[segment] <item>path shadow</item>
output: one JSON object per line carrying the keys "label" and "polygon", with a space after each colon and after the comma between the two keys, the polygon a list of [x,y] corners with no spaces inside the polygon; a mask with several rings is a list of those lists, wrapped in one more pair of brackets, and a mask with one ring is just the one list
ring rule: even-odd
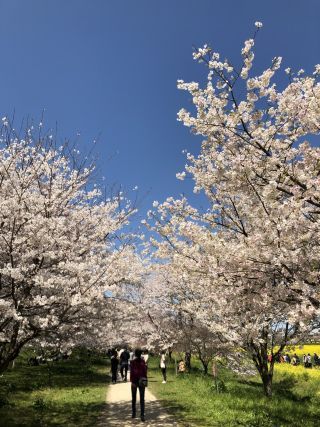
{"label": "path shadow", "polygon": [[141,422],[140,417],[140,411],[139,402],[137,402],[137,417],[134,419],[131,418],[131,402],[123,401],[124,402],[111,403],[107,403],[102,415],[99,421],[96,425],[96,427],[118,427],[141,426],[150,427],[148,426],[157,427],[168,427],[172,426],[177,427],[183,427],[182,423],[177,423],[172,416],[167,413],[166,410],[161,407],[160,403],[156,401],[146,402],[145,415],[145,422]]}

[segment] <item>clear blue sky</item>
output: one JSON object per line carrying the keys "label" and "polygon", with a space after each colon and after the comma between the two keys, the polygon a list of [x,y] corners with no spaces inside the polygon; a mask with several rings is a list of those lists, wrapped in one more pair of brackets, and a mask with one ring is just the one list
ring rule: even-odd
{"label": "clear blue sky", "polygon": [[176,121],[176,113],[182,107],[189,107],[189,98],[176,88],[176,79],[203,80],[207,74],[205,68],[194,63],[191,56],[192,47],[207,43],[236,63],[244,40],[252,35],[254,22],[258,20],[263,22],[264,26],[259,35],[256,52],[258,70],[268,66],[274,56],[284,56],[284,68],[312,70],[313,65],[320,62],[320,0],[267,0],[235,0],[227,2],[211,0],[0,0],[0,41],[1,45],[0,88],[0,114],[10,116],[15,109],[17,121],[26,116],[38,119],[45,108],[45,123],[47,127],[58,125],[60,137],[74,138],[77,133],[81,134],[79,145],[85,150],[99,137],[97,148],[99,172],[111,182],[122,184],[129,192],[137,184],[140,197],[149,191],[141,206],[141,217],[150,206],[153,200],[163,201],[167,196],[192,193],[192,183],[175,180],[175,174],[183,169],[185,158],[181,151],[185,149],[197,152],[199,148],[198,139],[190,135],[189,131]]}

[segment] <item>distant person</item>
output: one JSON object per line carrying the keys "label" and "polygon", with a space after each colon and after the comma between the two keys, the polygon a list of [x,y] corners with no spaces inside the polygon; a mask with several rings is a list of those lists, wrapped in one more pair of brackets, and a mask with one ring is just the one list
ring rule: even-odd
{"label": "distant person", "polygon": [[146,364],[147,366],[148,364],[149,355],[148,350],[145,350],[143,353],[142,357],[144,360]]}
{"label": "distant person", "polygon": [[132,403],[132,418],[136,418],[136,402],[137,390],[139,387],[140,403],[140,413],[141,421],[145,421],[145,388],[147,385],[147,367],[144,360],[141,358],[142,352],[140,349],[135,349],[135,358],[130,363],[130,379],[131,383]]}
{"label": "distant person", "polygon": [[111,362],[111,366],[112,380],[112,384],[115,384],[117,380],[118,369],[119,361],[118,357],[117,356],[117,351],[115,350],[112,351]]}
{"label": "distant person", "polygon": [[163,378],[163,379],[162,383],[165,384],[167,379],[166,372],[166,356],[165,351],[163,351],[161,352],[160,361],[160,366]]}
{"label": "distant person", "polygon": [[319,357],[315,352],[313,356],[314,364],[315,366],[319,366],[320,362],[320,358]]}
{"label": "distant person", "polygon": [[130,369],[130,365],[132,360],[134,360],[134,352],[131,348],[129,351],[129,356],[130,354],[129,359],[129,371]]}
{"label": "distant person", "polygon": [[291,359],[289,355],[290,354],[286,354],[286,360],[285,358],[286,363],[291,363]]}
{"label": "distant person", "polygon": [[185,366],[185,362],[182,360],[181,359],[178,363],[178,373],[182,373],[181,374],[185,373],[186,368]]}
{"label": "distant person", "polygon": [[294,356],[296,360],[296,365],[299,365],[300,364],[300,360],[299,356],[295,353]]}
{"label": "distant person", "polygon": [[303,360],[304,366],[305,368],[309,368],[312,367],[311,358],[310,354],[308,352],[308,355],[304,354],[303,356]]}
{"label": "distant person", "polygon": [[312,359],[310,353],[308,353],[306,358],[307,364],[306,368],[307,367],[308,368],[312,368]]}
{"label": "distant person", "polygon": [[128,381],[127,380],[128,367],[129,363],[130,355],[129,351],[125,348],[122,352],[120,356],[120,372],[122,380]]}

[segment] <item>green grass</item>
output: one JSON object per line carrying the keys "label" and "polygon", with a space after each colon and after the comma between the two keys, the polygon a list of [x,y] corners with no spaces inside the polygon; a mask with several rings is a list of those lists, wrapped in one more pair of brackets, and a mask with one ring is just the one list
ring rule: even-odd
{"label": "green grass", "polygon": [[217,426],[276,427],[312,427],[319,426],[320,412],[320,375],[320,371],[310,370],[287,372],[277,365],[274,382],[274,396],[270,400],[263,395],[261,383],[258,377],[240,377],[225,369],[220,369],[219,375],[222,387],[221,392],[217,393],[211,376],[203,376],[197,366],[191,373],[176,377],[173,364],[168,367],[168,383],[163,385],[157,359],[151,359],[149,365],[151,379],[149,384],[151,390],[162,402],[171,411],[188,426],[212,427]]}
{"label": "green grass", "polygon": [[[212,427],[216,426],[277,427],[314,427],[319,425],[320,413],[320,369],[307,370],[301,366],[295,367],[285,364],[276,364],[274,383],[274,395],[272,399],[266,398],[263,394],[261,383],[258,377],[240,377],[223,368],[219,370],[220,392],[218,393],[211,376],[202,375],[199,362],[193,358],[194,368],[191,373],[176,377],[173,364],[168,366],[168,384],[161,384],[162,378],[158,358],[149,358],[149,386],[151,390],[185,427],[190,426]],[[95,426],[104,406],[107,381],[107,360],[98,357],[88,358],[86,353],[77,352],[71,359],[54,363],[49,371],[47,364],[36,367],[27,365],[27,352],[18,358],[15,368],[7,371],[0,379],[0,425],[5,427],[22,426],[61,426],[74,427]],[[305,347],[301,352],[309,352]]]}
{"label": "green grass", "polygon": [[27,366],[28,353],[25,353],[17,359],[15,368],[7,370],[0,380],[0,425],[8,427],[19,426],[66,426],[70,427],[93,426],[100,415],[105,401],[107,374],[106,359],[96,357],[88,358],[86,354],[78,351],[70,359],[52,363],[50,368],[46,365],[36,366]]}

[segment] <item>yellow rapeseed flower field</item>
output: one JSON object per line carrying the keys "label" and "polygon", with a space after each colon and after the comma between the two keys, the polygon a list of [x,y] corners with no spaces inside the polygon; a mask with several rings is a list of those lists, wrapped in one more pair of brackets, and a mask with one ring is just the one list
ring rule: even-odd
{"label": "yellow rapeseed flower field", "polygon": [[319,367],[315,368],[306,368],[302,365],[296,366],[286,363],[282,363],[278,364],[278,362],[275,366],[276,373],[277,372],[293,374],[299,376],[303,376],[307,375],[312,378],[315,378],[320,379],[320,369]]}
{"label": "yellow rapeseed flower field", "polygon": [[[305,354],[311,353],[310,354],[312,357],[315,352],[319,357],[320,355],[320,344],[305,344],[307,345],[302,345],[290,346],[286,347],[283,351],[282,354],[288,354],[291,356],[295,353],[300,357],[301,357]],[[277,347],[275,347],[276,351]]]}
{"label": "yellow rapeseed flower field", "polygon": [[303,345],[291,346],[285,349],[283,353],[287,353],[291,354],[295,353],[299,356],[303,356],[303,354],[307,354],[310,353],[312,357],[314,353],[318,353],[316,354],[320,355],[320,344],[305,344],[307,345]]}
{"label": "yellow rapeseed flower field", "polygon": [[313,361],[313,354],[315,353],[320,357],[320,344],[309,344],[305,345],[290,346],[283,351],[284,354],[289,354],[291,357],[295,352],[300,358],[300,366],[294,366],[290,364],[286,363],[276,363],[275,366],[276,372],[282,373],[286,373],[304,376],[307,375],[312,378],[320,379],[320,367],[314,367],[314,365],[311,369],[303,367],[302,355],[310,353]]}

